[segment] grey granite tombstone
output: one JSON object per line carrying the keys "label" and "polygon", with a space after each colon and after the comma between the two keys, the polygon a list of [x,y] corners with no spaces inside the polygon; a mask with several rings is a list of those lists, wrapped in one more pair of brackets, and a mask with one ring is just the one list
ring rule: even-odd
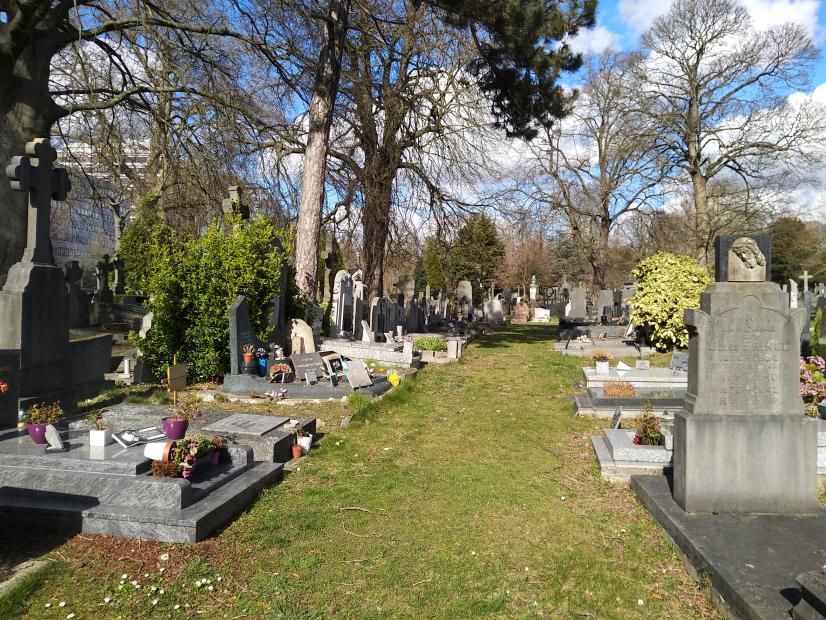
{"label": "grey granite tombstone", "polygon": [[375,342],[375,335],[371,329],[369,323],[365,320],[361,320],[361,342]]}
{"label": "grey granite tombstone", "polygon": [[596,314],[599,316],[603,316],[607,318],[614,318],[614,293],[613,289],[601,289],[598,295],[597,310]]}
{"label": "grey granite tombstone", "polygon": [[812,513],[816,508],[816,465],[817,435],[815,421],[804,416],[799,389],[799,341],[805,310],[789,308],[787,299],[776,284],[755,279],[766,275],[768,262],[754,239],[736,238],[729,245],[715,245],[727,254],[725,280],[713,283],[701,294],[700,309],[684,311],[690,334],[688,384],[684,410],[675,415],[673,475],[673,500],[687,512]]}
{"label": "grey granite tombstone", "polygon": [[238,413],[215,421],[203,428],[203,432],[218,434],[231,434],[240,433],[261,436],[269,432],[273,429],[287,422],[290,418],[284,417],[270,416]]}
{"label": "grey granite tombstone", "polygon": [[340,270],[335,276],[332,297],[332,306],[330,320],[330,338],[337,338],[343,331],[353,332],[353,319],[354,309],[353,284],[352,277],[348,271],[344,270]]}
{"label": "grey granite tombstone", "polygon": [[587,316],[586,301],[586,290],[578,287],[571,290],[569,297],[570,308],[568,316],[572,318],[584,318]]}
{"label": "grey granite tombstone", "polygon": [[471,283],[466,280],[460,280],[457,285],[457,298],[459,311],[461,315],[460,318],[467,319],[470,315],[473,302],[473,289]]}
{"label": "grey granite tombstone", "polygon": [[294,369],[296,378],[304,377],[306,373],[311,371],[321,376],[325,373],[326,367],[322,357],[319,353],[313,352],[311,353],[299,353],[291,355],[289,359]]}
{"label": "grey granite tombstone", "polygon": [[229,311],[229,336],[230,362],[231,374],[236,375],[240,374],[240,365],[243,354],[243,347],[249,343],[255,348],[261,348],[268,349],[267,344],[260,340],[252,326],[249,315],[249,307],[245,296],[239,294]]}
{"label": "grey granite tombstone", "polygon": [[364,321],[366,287],[359,274],[361,270],[359,270],[353,276],[353,298],[354,302],[353,321],[353,326],[352,330],[354,338],[361,341],[363,335]]}
{"label": "grey granite tombstone", "polygon": [[0,429],[14,427],[17,423],[20,367],[20,352],[16,350],[0,350]]}
{"label": "grey granite tombstone", "polygon": [[225,216],[239,214],[244,222],[250,219],[250,207],[244,203],[243,197],[242,188],[238,186],[228,186],[228,197],[222,200],[222,211]]}
{"label": "grey granite tombstone", "polygon": [[90,303],[89,297],[81,287],[83,272],[77,261],[68,261],[64,268],[67,288],[68,300],[68,322],[70,328],[88,327],[89,323]]}
{"label": "grey granite tombstone", "polygon": [[121,295],[125,294],[124,263],[121,257],[116,253],[112,262],[113,274],[113,288],[114,294]]}
{"label": "grey granite tombstone", "polygon": [[347,375],[348,381],[351,387],[355,389],[371,386],[373,382],[368,373],[362,360],[351,360],[348,362]]}
{"label": "grey granite tombstone", "polygon": [[374,334],[382,333],[385,329],[386,319],[386,304],[384,298],[374,297],[371,302],[370,311],[370,331]]}
{"label": "grey granite tombstone", "polygon": [[[286,349],[288,335],[287,299],[289,284],[289,267],[286,259],[282,261],[277,286],[271,301],[271,309],[269,321],[271,332],[270,341]],[[280,240],[276,238],[272,243],[272,250],[280,254],[284,254],[284,248]]]}
{"label": "grey granite tombstone", "polygon": [[112,264],[109,256],[105,254],[97,264],[95,273],[96,277],[96,282],[95,301],[106,304],[113,302],[113,294],[109,284],[109,275],[112,270]]}

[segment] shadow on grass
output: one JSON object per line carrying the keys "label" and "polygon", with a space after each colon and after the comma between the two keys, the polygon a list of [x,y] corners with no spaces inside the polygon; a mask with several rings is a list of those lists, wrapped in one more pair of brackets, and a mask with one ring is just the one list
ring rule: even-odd
{"label": "shadow on grass", "polygon": [[[62,532],[45,532],[40,528],[34,529],[16,528],[3,528],[0,536],[0,581],[4,581],[11,577],[16,566],[44,555],[66,543],[75,534]],[[4,596],[0,598],[0,617],[4,618],[15,617],[21,613],[20,607],[30,591],[39,580],[38,576],[39,570],[27,577]]]}
{"label": "shadow on grass", "polygon": [[537,325],[525,324],[507,325],[503,329],[491,332],[484,336],[475,340],[474,344],[480,348],[486,349],[506,347],[512,344],[532,344],[546,342],[554,342],[559,340],[556,331],[557,327],[554,323]]}

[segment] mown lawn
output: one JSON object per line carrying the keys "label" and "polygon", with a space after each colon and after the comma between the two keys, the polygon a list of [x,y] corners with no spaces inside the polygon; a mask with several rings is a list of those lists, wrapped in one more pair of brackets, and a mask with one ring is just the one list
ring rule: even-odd
{"label": "mown lawn", "polygon": [[[218,536],[200,544],[179,546],[78,535],[50,553],[50,565],[0,602],[0,617],[90,618],[189,617],[312,618],[682,618],[717,617],[681,565],[673,547],[629,491],[600,480],[589,439],[605,422],[574,417],[570,397],[583,360],[553,353],[552,327],[516,326],[476,341],[459,364],[428,368],[377,403],[362,408],[348,429],[327,425],[324,440],[283,483],[266,491],[252,508]],[[333,403],[329,418],[340,419],[342,405]]]}

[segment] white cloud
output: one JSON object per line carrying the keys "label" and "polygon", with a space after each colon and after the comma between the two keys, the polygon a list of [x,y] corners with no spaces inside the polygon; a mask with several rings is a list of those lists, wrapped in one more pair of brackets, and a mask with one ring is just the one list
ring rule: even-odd
{"label": "white cloud", "polygon": [[[791,22],[805,27],[814,39],[817,35],[818,25],[817,14],[821,0],[742,0],[742,4],[749,12],[757,29],[762,30],[785,23]],[[638,35],[646,31],[657,17],[666,13],[673,2],[666,0],[619,0],[618,7],[621,19],[634,34]]]}
{"label": "white cloud", "polygon": [[577,36],[570,40],[569,45],[574,52],[586,54],[598,54],[606,50],[611,49],[616,50],[620,48],[619,41],[621,35],[603,27],[597,27],[592,30],[581,30]]}

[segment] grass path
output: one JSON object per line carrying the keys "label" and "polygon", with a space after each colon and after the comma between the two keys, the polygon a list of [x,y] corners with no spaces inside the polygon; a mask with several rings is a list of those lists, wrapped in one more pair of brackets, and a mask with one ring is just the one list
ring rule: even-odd
{"label": "grass path", "polygon": [[[205,611],[213,617],[356,618],[687,618],[716,617],[682,567],[673,548],[628,490],[600,481],[588,438],[603,425],[598,421],[574,417],[570,396],[580,360],[553,353],[550,327],[516,326],[478,341],[458,364],[427,369],[376,404],[366,407],[348,429],[329,430],[321,443],[281,485],[269,489],[246,514],[211,542],[190,546],[119,542],[123,549],[106,551],[98,538],[76,537],[51,555],[56,561],[0,604],[0,615],[65,618],[70,608],[77,617],[198,617]],[[130,573],[124,588],[119,589],[121,573]],[[330,415],[340,418],[341,404]]]}

